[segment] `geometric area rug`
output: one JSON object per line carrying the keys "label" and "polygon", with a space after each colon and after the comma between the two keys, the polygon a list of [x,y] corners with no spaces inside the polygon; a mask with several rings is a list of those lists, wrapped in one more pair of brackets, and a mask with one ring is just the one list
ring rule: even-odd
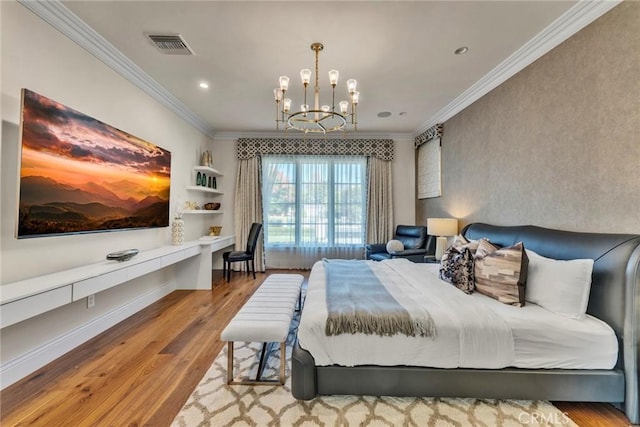
{"label": "geometric area rug", "polygon": [[[429,426],[433,427],[456,426],[508,427],[523,426],[578,426],[549,402],[536,401],[481,399],[367,396],[320,396],[308,401],[298,401],[292,395],[290,389],[290,364],[291,350],[297,330],[297,316],[295,316],[287,342],[286,382],[284,386],[262,385],[258,386],[226,385],[227,350],[225,345],[172,423],[175,427],[218,426],[344,426]],[[255,377],[261,347],[261,343],[235,343],[234,358],[234,375]],[[279,346],[275,346],[264,369],[263,378],[277,379],[279,368]]]}

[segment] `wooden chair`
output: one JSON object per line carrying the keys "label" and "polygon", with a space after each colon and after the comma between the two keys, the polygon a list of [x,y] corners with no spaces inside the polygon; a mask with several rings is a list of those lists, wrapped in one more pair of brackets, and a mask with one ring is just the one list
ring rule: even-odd
{"label": "wooden chair", "polygon": [[262,224],[258,223],[253,223],[250,230],[247,240],[246,250],[242,251],[223,252],[223,274],[228,282],[230,280],[231,270],[231,264],[235,262],[245,262],[247,273],[249,272],[249,262],[251,265],[251,269],[254,279],[256,278],[255,273],[255,250],[257,246],[257,242],[262,229]]}

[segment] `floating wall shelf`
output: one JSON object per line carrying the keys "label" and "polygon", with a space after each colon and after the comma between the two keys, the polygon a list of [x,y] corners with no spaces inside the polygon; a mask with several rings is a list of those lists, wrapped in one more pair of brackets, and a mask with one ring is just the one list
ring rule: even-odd
{"label": "floating wall shelf", "polygon": [[193,169],[198,172],[202,172],[212,176],[221,177],[225,175],[216,169],[210,167],[204,166],[195,166]]}
{"label": "floating wall shelf", "polygon": [[184,209],[183,214],[222,214],[223,212],[219,210],[196,209],[191,209],[189,210],[185,210]]}
{"label": "floating wall shelf", "polygon": [[197,191],[218,195],[223,195],[224,193],[215,189],[199,186],[187,186],[186,189],[190,191]]}

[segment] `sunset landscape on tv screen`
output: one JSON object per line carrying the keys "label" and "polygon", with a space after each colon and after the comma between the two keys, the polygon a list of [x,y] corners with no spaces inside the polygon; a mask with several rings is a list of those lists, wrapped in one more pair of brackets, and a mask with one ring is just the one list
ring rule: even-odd
{"label": "sunset landscape on tv screen", "polygon": [[22,90],[20,193],[17,238],[59,234],[97,232],[124,229],[163,227],[169,224],[169,205],[171,152],[117,129],[27,89]]}

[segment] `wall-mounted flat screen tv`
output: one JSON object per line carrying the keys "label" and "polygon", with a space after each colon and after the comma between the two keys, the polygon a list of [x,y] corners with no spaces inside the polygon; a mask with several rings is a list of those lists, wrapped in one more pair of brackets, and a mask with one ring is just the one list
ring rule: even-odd
{"label": "wall-mounted flat screen tv", "polygon": [[20,133],[21,145],[19,198],[17,238],[161,227],[169,225],[169,205],[171,152],[104,123],[27,89],[23,89]]}

